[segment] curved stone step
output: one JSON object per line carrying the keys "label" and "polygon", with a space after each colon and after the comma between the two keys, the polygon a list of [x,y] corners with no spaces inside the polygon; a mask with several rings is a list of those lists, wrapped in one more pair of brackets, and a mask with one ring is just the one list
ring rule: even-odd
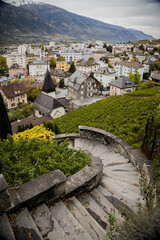
{"label": "curved stone step", "polygon": [[15,240],[15,237],[10,224],[7,216],[5,212],[1,217],[0,215],[0,239],[4,239],[8,240],[7,239],[11,240]]}
{"label": "curved stone step", "polygon": [[132,211],[124,202],[123,202],[119,199],[106,189],[104,188],[100,185],[97,188],[97,190],[111,203],[114,207],[115,208],[116,208],[120,214],[124,215],[128,215],[133,212]]}
{"label": "curved stone step", "polygon": [[101,207],[88,195],[90,194],[84,193],[77,197],[77,198],[80,202],[85,208],[89,213],[98,223],[105,231],[107,229],[109,225],[108,222],[108,214],[103,211]]}
{"label": "curved stone step", "polygon": [[58,223],[61,227],[65,233],[68,239],[71,240],[81,240],[83,239],[92,240],[91,236],[85,230],[71,213],[67,207],[66,207],[62,201],[57,203],[56,202],[55,206],[50,207],[50,210],[53,215]]}
{"label": "curved stone step", "polygon": [[11,222],[11,225],[15,235],[16,240],[28,239],[39,240],[43,240],[42,236],[38,229],[29,212],[26,207],[22,212],[15,217]]}
{"label": "curved stone step", "polygon": [[51,213],[46,205],[47,204],[42,204],[42,205],[38,207],[35,209],[34,210],[33,218],[38,228],[42,235],[44,240],[56,240],[58,239],[63,240],[68,240],[68,239],[64,232],[60,226],[57,222],[53,215]]}
{"label": "curved stone step", "polygon": [[116,185],[116,184],[109,182],[107,178],[103,178],[100,184],[103,187],[109,191],[115,196],[122,201],[134,211],[138,210],[137,209],[137,204],[140,202],[142,202],[141,196],[140,196],[137,194],[133,192],[125,190],[126,189],[121,189],[117,186]]}
{"label": "curved stone step", "polygon": [[110,202],[96,189],[92,190],[89,194],[93,199],[103,210],[105,212],[109,215],[113,210],[116,216],[116,219],[118,219],[118,221],[122,221],[122,217],[118,210],[114,207],[114,205]]}
{"label": "curved stone step", "polygon": [[97,222],[88,212],[77,199],[78,198],[72,197],[74,198],[67,199],[66,204],[67,207],[82,226],[94,240],[104,240],[104,239],[106,232]]}

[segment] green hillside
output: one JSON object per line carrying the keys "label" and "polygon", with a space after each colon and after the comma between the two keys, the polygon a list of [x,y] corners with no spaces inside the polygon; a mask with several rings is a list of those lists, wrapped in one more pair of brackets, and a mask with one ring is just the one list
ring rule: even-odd
{"label": "green hillside", "polygon": [[160,87],[155,87],[148,89],[139,91],[126,95],[122,96],[108,97],[104,99],[92,104],[88,106],[84,106],[80,108],[73,111],[69,112],[60,118],[58,118],[53,122],[57,124],[60,131],[62,133],[78,132],[78,125],[84,125],[98,128],[103,129],[112,133],[129,143],[132,147],[139,148],[144,136],[145,128],[147,119],[153,115],[155,115],[156,121],[160,121]]}

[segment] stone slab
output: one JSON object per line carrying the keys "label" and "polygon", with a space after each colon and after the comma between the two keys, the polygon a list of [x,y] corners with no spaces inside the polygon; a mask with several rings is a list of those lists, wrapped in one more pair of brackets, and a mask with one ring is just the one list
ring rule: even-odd
{"label": "stone slab", "polygon": [[16,239],[17,240],[22,240],[22,239],[26,240],[30,239],[35,240],[43,240],[42,236],[39,231],[29,212],[26,207],[20,214],[11,221],[12,228],[13,228]]}
{"label": "stone slab", "polygon": [[36,205],[41,202],[46,201],[47,201],[52,194],[52,192],[51,190],[61,183],[62,183],[67,180],[66,179],[66,178],[60,170],[56,170],[51,172],[33,180],[22,185],[21,185],[19,189],[17,189],[17,192],[22,202],[26,202],[32,206]]}
{"label": "stone slab", "polygon": [[7,216],[5,212],[1,217],[0,215],[0,239],[13,240],[15,240],[15,238],[10,224]]}
{"label": "stone slab", "polygon": [[0,192],[8,188],[8,185],[3,175],[4,174],[0,174]]}
{"label": "stone slab", "polygon": [[67,207],[73,215],[78,221],[82,226],[89,234],[92,238],[92,239],[97,240],[104,240],[104,238],[106,234],[106,232],[97,222],[88,212],[77,199],[77,198],[74,197],[70,199],[67,199],[66,204]]}
{"label": "stone slab", "polygon": [[61,227],[65,233],[67,237],[71,240],[80,240],[84,239],[88,240],[92,240],[91,236],[85,230],[71,213],[68,209],[64,204],[62,201],[57,203],[56,202],[55,206],[50,207],[50,210],[53,215],[58,223]]}
{"label": "stone slab", "polygon": [[53,215],[51,213],[46,205],[47,204],[42,204],[41,206],[37,207],[34,211],[33,218],[36,224],[42,235],[44,240],[59,240],[57,239],[64,240],[68,240],[68,239],[64,232],[60,226],[57,222]]}

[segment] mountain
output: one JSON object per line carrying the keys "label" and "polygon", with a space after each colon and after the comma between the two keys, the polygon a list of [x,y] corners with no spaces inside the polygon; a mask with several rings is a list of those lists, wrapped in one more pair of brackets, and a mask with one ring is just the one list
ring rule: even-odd
{"label": "mountain", "polygon": [[141,31],[140,31],[133,29],[129,28],[128,30],[133,34],[134,34],[135,37],[139,40],[153,40],[154,39],[151,35],[147,35],[148,38],[143,38],[146,36],[143,36],[147,34],[145,34]]}
{"label": "mountain", "polygon": [[29,41],[29,37],[33,37],[37,38],[38,35],[40,37],[48,35],[53,35],[59,33],[58,29],[46,22],[42,19],[35,15],[30,11],[24,8],[16,7],[7,3],[0,1],[0,45],[7,43],[15,43],[19,42],[20,39],[22,43],[26,37]]}
{"label": "mountain", "polygon": [[0,0],[0,29],[1,35],[0,40],[0,44],[7,40],[11,42],[26,40],[33,40],[33,38],[38,38],[49,37],[53,39],[62,39],[89,40],[95,41],[96,40],[103,40],[109,42],[121,42],[137,40],[142,39],[153,39],[153,37],[136,30],[127,29],[119,26],[109,24],[93,19],[75,14],[67,11],[61,8],[51,5],[42,3],[34,4],[27,4],[16,7],[12,5],[5,3]]}

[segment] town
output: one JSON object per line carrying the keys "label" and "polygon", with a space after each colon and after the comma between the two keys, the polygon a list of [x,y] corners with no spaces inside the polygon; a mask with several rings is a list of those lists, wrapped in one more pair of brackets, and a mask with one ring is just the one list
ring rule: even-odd
{"label": "town", "polygon": [[67,112],[80,107],[84,105],[88,105],[109,96],[123,95],[136,90],[137,88],[142,89],[148,86],[160,86],[160,43],[149,41],[145,41],[112,44],[101,41],[96,41],[95,43],[87,42],[67,42],[52,42],[40,44],[24,44],[16,46],[15,45],[1,49],[2,52],[0,58],[1,64],[0,73],[1,71],[0,82],[0,91],[4,99],[7,108],[9,112],[9,116],[12,123],[12,132],[17,132],[19,126],[34,126],[61,116]]}

